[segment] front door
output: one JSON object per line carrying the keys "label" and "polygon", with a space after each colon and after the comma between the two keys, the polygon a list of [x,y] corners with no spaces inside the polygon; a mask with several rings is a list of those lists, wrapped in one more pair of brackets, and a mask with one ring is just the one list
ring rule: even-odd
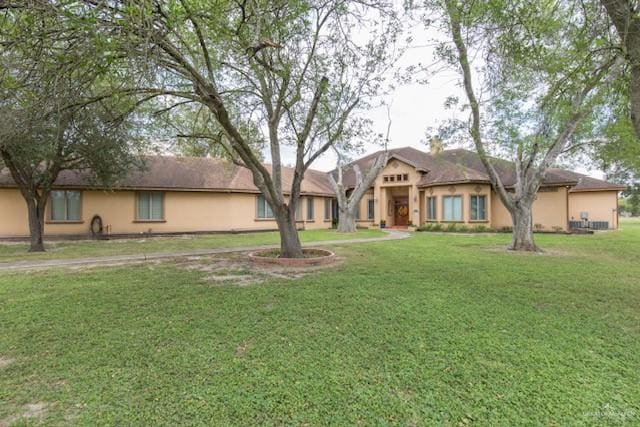
{"label": "front door", "polygon": [[394,226],[408,226],[409,213],[408,198],[402,198],[400,199],[394,199]]}

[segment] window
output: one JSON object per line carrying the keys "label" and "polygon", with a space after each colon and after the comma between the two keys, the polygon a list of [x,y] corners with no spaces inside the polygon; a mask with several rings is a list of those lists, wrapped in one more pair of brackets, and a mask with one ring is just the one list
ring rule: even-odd
{"label": "window", "polygon": [[388,175],[384,175],[383,178],[383,183],[398,182],[404,182],[409,181],[409,174],[405,173],[404,174]]}
{"label": "window", "polygon": [[50,196],[51,200],[50,205],[50,221],[81,221],[81,195],[80,191],[52,191]]}
{"label": "window", "polygon": [[332,212],[332,199],[326,198],[324,200],[324,219],[327,220],[331,220]]}
{"label": "window", "polygon": [[302,208],[302,199],[298,199],[298,204],[297,202],[296,209],[295,220],[298,221],[303,221]]}
{"label": "window", "polygon": [[256,215],[258,219],[273,219],[274,217],[271,207],[263,196],[259,195],[257,198],[257,206]]}
{"label": "window", "polygon": [[470,220],[486,220],[486,196],[482,195],[472,195],[470,201]]}
{"label": "window", "polygon": [[431,197],[427,197],[427,220],[437,220],[437,199],[436,195]]}
{"label": "window", "polygon": [[374,218],[374,201],[373,199],[369,199],[368,201],[367,208],[367,219],[369,220],[373,220]]}
{"label": "window", "polygon": [[443,206],[443,221],[462,221],[462,196],[443,196],[442,200]]}
{"label": "window", "polygon": [[314,219],[314,201],[313,197],[307,197],[306,202],[307,200],[307,221],[313,221]]}
{"label": "window", "polygon": [[164,219],[163,204],[163,192],[139,192],[137,195],[137,220],[146,221],[160,221]]}

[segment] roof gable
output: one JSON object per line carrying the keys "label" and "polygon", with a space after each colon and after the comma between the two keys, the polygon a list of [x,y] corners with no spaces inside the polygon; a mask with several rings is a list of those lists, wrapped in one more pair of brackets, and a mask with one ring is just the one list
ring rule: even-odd
{"label": "roof gable", "polygon": [[[396,157],[424,172],[417,184],[420,187],[424,187],[460,183],[491,183],[490,178],[479,155],[475,152],[464,149],[445,150],[437,154],[430,154],[411,147],[389,149],[390,158]],[[564,185],[573,187],[572,191],[590,191],[610,189],[615,190],[623,190],[623,186],[611,183],[571,171],[557,168],[549,168],[543,182],[543,186],[555,186]],[[495,157],[491,157],[492,164],[498,173],[504,185],[510,187],[516,184],[515,166],[513,162]],[[350,164],[358,164],[363,171],[368,170],[376,156],[383,151],[379,151]],[[346,186],[353,186],[355,182],[355,176],[352,171],[344,176]]]}

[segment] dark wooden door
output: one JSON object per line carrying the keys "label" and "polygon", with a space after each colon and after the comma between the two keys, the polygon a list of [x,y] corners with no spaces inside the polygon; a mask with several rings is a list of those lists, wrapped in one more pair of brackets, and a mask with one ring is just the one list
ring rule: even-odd
{"label": "dark wooden door", "polygon": [[395,207],[394,218],[394,226],[408,226],[409,213],[408,200],[404,199],[397,199],[394,203]]}

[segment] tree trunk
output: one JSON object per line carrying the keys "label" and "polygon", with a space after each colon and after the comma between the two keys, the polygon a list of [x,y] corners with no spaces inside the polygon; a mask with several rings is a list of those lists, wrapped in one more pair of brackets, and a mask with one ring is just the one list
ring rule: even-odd
{"label": "tree trunk", "polygon": [[44,252],[45,250],[43,242],[44,226],[45,203],[39,203],[35,200],[27,200],[28,214],[28,218],[30,233],[30,247],[29,252]]}
{"label": "tree trunk", "polygon": [[532,206],[528,205],[524,206],[520,203],[511,213],[513,223],[512,242],[509,248],[510,250],[519,251],[525,251],[534,252],[538,250],[538,249],[534,242],[532,224]]}
{"label": "tree trunk", "polygon": [[288,209],[284,209],[284,213],[278,214],[275,213],[281,240],[280,251],[280,258],[302,258],[303,256],[302,248],[296,226],[295,215],[291,215]]}
{"label": "tree trunk", "polygon": [[350,211],[349,209],[341,209],[340,211],[337,231],[341,233],[351,233],[357,231],[356,226],[356,222],[355,213]]}

